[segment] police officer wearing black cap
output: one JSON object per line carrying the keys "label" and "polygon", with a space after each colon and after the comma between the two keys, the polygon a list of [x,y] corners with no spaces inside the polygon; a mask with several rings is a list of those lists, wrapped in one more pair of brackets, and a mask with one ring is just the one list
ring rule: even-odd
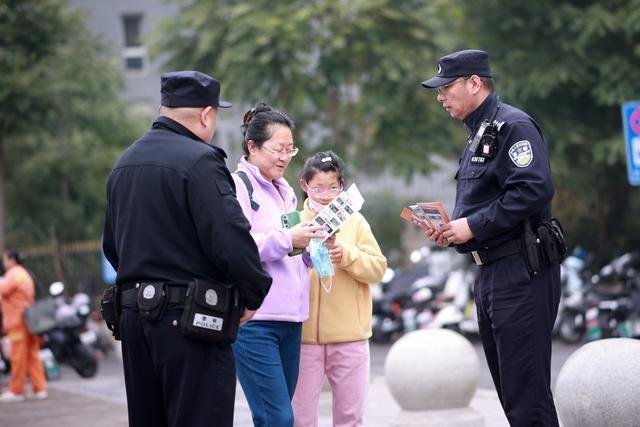
{"label": "police officer wearing black cap", "polygon": [[474,290],[480,333],[488,364],[503,408],[511,426],[557,426],[558,422],[550,385],[551,333],[560,298],[560,269],[557,261],[546,260],[535,230],[544,222],[550,220],[553,191],[548,153],[540,127],[532,118],[522,111],[499,101],[494,89],[488,54],[480,50],[464,50],[442,57],[438,62],[436,76],[422,83],[424,87],[437,89],[437,99],[452,117],[462,120],[470,132],[456,173],[457,191],[453,220],[436,232],[426,232],[430,239],[442,246],[454,245],[459,252],[468,253],[480,267]]}
{"label": "police officer wearing black cap", "polygon": [[[118,319],[122,348],[130,426],[232,426],[236,384],[235,365],[230,343],[198,340],[182,335],[180,323],[188,284],[195,280],[214,280],[235,285],[245,306],[240,322],[249,320],[266,295],[272,281],[262,268],[256,246],[249,232],[250,227],[235,197],[234,183],[226,166],[224,151],[211,145],[215,130],[218,109],[231,107],[230,103],[219,100],[220,84],[218,80],[197,71],[178,71],[161,75],[161,112],[149,131],[124,151],[112,170],[107,183],[107,202],[103,241],[105,255],[117,272],[116,282],[121,307]],[[218,294],[206,294],[207,303],[217,304]]]}

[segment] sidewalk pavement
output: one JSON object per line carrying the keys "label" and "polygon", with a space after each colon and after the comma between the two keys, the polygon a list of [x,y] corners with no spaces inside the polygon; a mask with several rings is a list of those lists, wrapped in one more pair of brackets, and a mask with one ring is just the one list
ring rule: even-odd
{"label": "sidewalk pavement", "polygon": [[[49,398],[41,401],[29,401],[0,405],[0,427],[84,427],[88,425],[92,427],[127,427],[126,399],[124,389],[124,381],[121,375],[109,375],[88,379],[74,379],[49,382]],[[400,411],[388,390],[383,376],[372,376],[367,400],[365,425],[373,427],[388,426]],[[494,390],[478,389],[469,406],[484,417],[485,427],[508,427],[508,423],[502,411]],[[234,426],[252,426],[250,411],[238,384],[236,403],[236,412]],[[320,408],[320,427],[331,426],[331,393],[326,389],[321,393]]]}

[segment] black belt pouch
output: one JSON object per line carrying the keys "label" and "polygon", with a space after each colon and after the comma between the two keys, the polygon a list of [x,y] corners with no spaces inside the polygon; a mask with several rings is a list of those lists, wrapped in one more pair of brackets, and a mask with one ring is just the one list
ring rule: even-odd
{"label": "black belt pouch", "polygon": [[241,314],[241,307],[238,290],[235,286],[213,281],[206,281],[196,279],[189,284],[186,296],[185,305],[181,321],[181,327],[183,334],[189,337],[212,342],[234,342],[236,338]]}
{"label": "black belt pouch", "polygon": [[100,309],[101,315],[108,328],[112,333],[116,340],[120,340],[119,321],[118,287],[114,285],[114,286],[107,287],[103,293],[100,305]]}
{"label": "black belt pouch", "polygon": [[561,263],[566,258],[568,251],[564,235],[562,226],[556,218],[550,218],[552,219],[541,223],[537,230],[539,239],[540,239],[544,258],[546,263],[549,264]]}
{"label": "black belt pouch", "polygon": [[137,303],[140,317],[147,321],[156,322],[163,316],[167,303],[167,285],[163,282],[141,282],[140,285],[137,296]]}

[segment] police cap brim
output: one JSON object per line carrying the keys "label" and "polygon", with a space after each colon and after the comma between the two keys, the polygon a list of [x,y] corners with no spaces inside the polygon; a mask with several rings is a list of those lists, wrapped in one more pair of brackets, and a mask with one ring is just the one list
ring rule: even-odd
{"label": "police cap brim", "polygon": [[448,84],[457,79],[459,77],[443,77],[437,76],[422,82],[421,85],[426,88],[430,88],[431,89],[440,87]]}

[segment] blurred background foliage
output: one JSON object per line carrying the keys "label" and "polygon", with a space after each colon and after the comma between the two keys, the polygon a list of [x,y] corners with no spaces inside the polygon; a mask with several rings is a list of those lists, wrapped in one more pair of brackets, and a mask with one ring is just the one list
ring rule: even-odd
{"label": "blurred background foliage", "polygon": [[383,164],[408,177],[414,171],[428,172],[432,167],[423,154],[430,151],[454,153],[458,151],[454,144],[446,143],[459,134],[459,127],[435,113],[440,108],[420,86],[426,70],[433,71],[435,61],[443,52],[453,47],[448,28],[449,22],[463,18],[459,10],[447,7],[448,1],[396,0],[340,0],[230,1],[182,1],[183,13],[174,19],[166,20],[153,39],[152,48],[157,53],[170,53],[167,68],[179,68],[185,64],[220,77],[225,83],[225,95],[243,105],[263,99],[291,113],[297,123],[297,138],[302,141],[300,159],[319,147],[333,149],[351,165],[366,170]]}
{"label": "blurred background foliage", "polygon": [[6,185],[0,191],[4,196],[7,215],[4,227],[7,233],[6,246],[24,246],[48,241],[53,234],[62,241],[99,238],[105,203],[105,178],[118,155],[142,130],[136,123],[120,98],[119,71],[108,50],[89,32],[80,16],[69,8],[65,0],[23,1],[10,0],[0,3],[0,32],[3,40],[0,45],[0,169]]}
{"label": "blurred background foliage", "polygon": [[[430,153],[456,159],[463,147],[467,131],[459,121],[451,119],[435,100],[435,94],[420,87],[421,81],[434,75],[436,58],[459,48],[481,48],[489,51],[500,99],[528,111],[542,125],[550,151],[556,189],[554,212],[564,224],[571,243],[595,252],[603,259],[640,246],[640,190],[627,184],[620,103],[640,99],[640,0],[576,1],[501,2],[497,0],[278,0],[176,0],[182,11],[157,28],[150,40],[155,55],[169,55],[164,69],[197,69],[223,79],[225,96],[243,106],[264,99],[290,113],[296,120],[301,160],[319,149],[334,149],[352,168],[374,175],[385,168],[406,179],[435,169]],[[7,0],[0,4],[0,157],[0,192],[6,205],[6,245],[19,247],[45,242],[53,236],[62,241],[100,238],[104,203],[104,182],[117,155],[150,125],[148,120],[135,117],[121,98],[121,80],[111,49],[93,36],[82,19],[64,0]],[[397,215],[406,201],[391,193],[368,197],[364,211],[385,250],[398,248],[402,225]]]}

